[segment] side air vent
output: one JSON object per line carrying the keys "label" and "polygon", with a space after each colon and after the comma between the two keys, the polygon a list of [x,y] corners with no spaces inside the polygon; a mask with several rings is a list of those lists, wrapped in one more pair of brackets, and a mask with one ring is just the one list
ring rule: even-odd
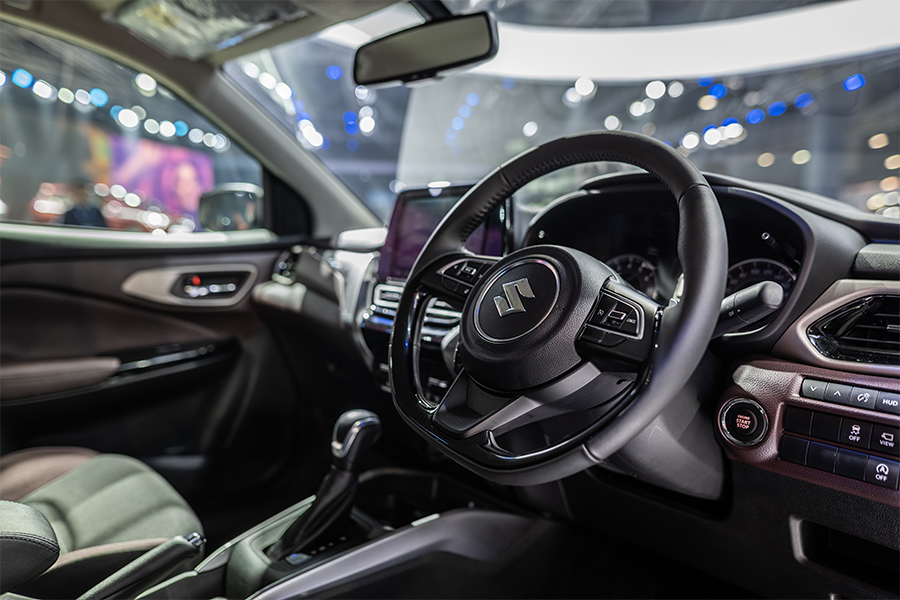
{"label": "side air vent", "polygon": [[900,296],[890,295],[879,295],[863,298],[841,308],[808,327],[807,334],[811,342],[821,354],[833,359],[876,364],[900,364]]}

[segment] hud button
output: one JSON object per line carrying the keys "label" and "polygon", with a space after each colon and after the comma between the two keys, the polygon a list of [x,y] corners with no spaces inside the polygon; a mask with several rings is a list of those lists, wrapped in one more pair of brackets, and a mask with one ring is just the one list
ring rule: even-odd
{"label": "hud button", "polygon": [[884,412],[896,414],[900,414],[900,393],[881,391],[880,390],[876,405],[876,409],[881,412]]}

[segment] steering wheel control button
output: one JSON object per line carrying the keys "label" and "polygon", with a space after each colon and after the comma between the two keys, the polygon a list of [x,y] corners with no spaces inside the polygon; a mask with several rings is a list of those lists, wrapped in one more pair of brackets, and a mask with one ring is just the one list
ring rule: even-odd
{"label": "steering wheel control button", "polygon": [[869,442],[874,424],[856,419],[844,417],[842,420],[839,443],[865,449],[869,449]]}
{"label": "steering wheel control button", "polygon": [[873,451],[896,456],[900,456],[900,428],[887,426],[879,424],[873,424],[871,436],[869,444],[869,449]]}
{"label": "steering wheel control button", "polygon": [[894,461],[873,456],[868,456],[865,481],[880,486],[891,489],[898,489],[898,481],[900,481],[900,464]]}
{"label": "steering wheel control button", "polygon": [[810,435],[816,438],[834,442],[840,441],[841,417],[825,413],[816,412],[814,415]]}
{"label": "steering wheel control button", "polygon": [[865,480],[866,471],[868,456],[864,454],[845,449],[838,449],[835,462],[834,472],[839,475],[861,481]]}
{"label": "steering wheel control button", "polygon": [[469,294],[474,284],[483,277],[484,273],[490,268],[491,264],[486,262],[471,260],[462,260],[453,263],[443,268],[440,272],[442,286],[447,290],[465,296]]}
{"label": "steering wheel control button", "polygon": [[883,412],[895,414],[900,414],[900,393],[883,391],[880,391],[876,403],[876,410]]}
{"label": "steering wheel control button", "polygon": [[616,332],[631,338],[640,339],[641,335],[642,310],[624,299],[618,298],[604,291],[600,296],[599,301],[588,323],[611,332]]}
{"label": "steering wheel control button", "polygon": [[554,307],[560,292],[560,278],[556,268],[546,261],[535,258],[529,258],[513,264],[496,274],[484,288],[476,304],[475,321],[476,330],[485,339],[492,342],[508,342],[523,337],[537,328],[547,317]]}
{"label": "steering wheel control button", "polygon": [[779,452],[779,458],[784,461],[802,465],[806,464],[808,450],[810,443],[808,440],[803,439],[787,435],[783,435]]}
{"label": "steering wheel control button", "polygon": [[740,446],[752,446],[758,444],[765,436],[768,430],[768,418],[763,408],[754,400],[739,398],[731,400],[724,405],[720,411],[720,417],[719,421],[722,434],[731,442]]}
{"label": "steering wheel control button", "polygon": [[850,399],[848,403],[849,406],[874,410],[876,407],[876,400],[880,391],[872,389],[859,387],[853,387],[851,392]]}
{"label": "steering wheel control button", "polygon": [[801,396],[807,398],[820,400],[824,401],[827,383],[822,381],[811,379],[804,379],[801,388]]}
{"label": "steering wheel control button", "polygon": [[790,406],[786,408],[783,423],[783,427],[785,431],[796,433],[803,435],[810,435],[813,415],[813,411]]}
{"label": "steering wheel control button", "polygon": [[852,391],[852,386],[831,382],[827,383],[824,399],[829,402],[844,405],[848,405]]}
{"label": "steering wheel control button", "polygon": [[831,473],[835,471],[835,462],[837,451],[836,447],[826,445],[814,442],[810,442],[807,455],[806,465],[813,468]]}

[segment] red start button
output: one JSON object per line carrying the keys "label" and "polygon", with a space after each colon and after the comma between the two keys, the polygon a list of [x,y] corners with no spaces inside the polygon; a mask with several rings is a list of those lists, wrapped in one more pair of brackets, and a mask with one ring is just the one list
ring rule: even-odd
{"label": "red start button", "polygon": [[740,398],[727,402],[722,408],[720,412],[719,426],[722,433],[730,442],[742,446],[751,446],[760,442],[766,436],[768,425],[768,420],[765,412],[759,404],[752,400]]}

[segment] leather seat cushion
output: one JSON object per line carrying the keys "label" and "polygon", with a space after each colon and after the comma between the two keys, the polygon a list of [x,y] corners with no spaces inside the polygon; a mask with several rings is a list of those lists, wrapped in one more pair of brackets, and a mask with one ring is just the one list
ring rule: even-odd
{"label": "leather seat cushion", "polygon": [[[65,597],[75,591],[66,584],[80,579],[76,587],[91,586],[136,557],[172,537],[203,531],[199,520],[188,504],[164,478],[140,461],[126,456],[111,454],[98,454],[81,449],[45,448],[13,453],[0,459],[0,492],[6,495],[6,480],[13,480],[17,493],[37,482],[45,482],[17,500],[40,511],[51,524],[61,550],[61,557],[50,570],[21,590],[44,598]],[[49,476],[59,471],[63,472],[47,482]]]}
{"label": "leather seat cushion", "polygon": [[21,502],[35,508],[44,514],[52,525],[63,553],[111,543],[188,534],[195,531],[202,532],[199,520],[185,501],[161,476],[136,459],[115,454],[99,454],[22,498]]}

